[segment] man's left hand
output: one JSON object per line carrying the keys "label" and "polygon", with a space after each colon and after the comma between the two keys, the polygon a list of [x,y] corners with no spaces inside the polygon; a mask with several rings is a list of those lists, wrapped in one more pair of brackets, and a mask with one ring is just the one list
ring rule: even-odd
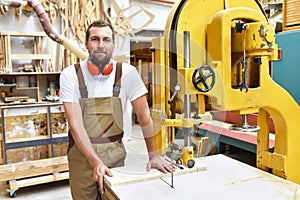
{"label": "man's left hand", "polygon": [[162,172],[165,173],[169,173],[174,172],[177,167],[171,163],[167,162],[163,160],[157,155],[153,156],[152,156],[149,161],[147,165],[147,171],[150,171],[151,168],[156,168]]}

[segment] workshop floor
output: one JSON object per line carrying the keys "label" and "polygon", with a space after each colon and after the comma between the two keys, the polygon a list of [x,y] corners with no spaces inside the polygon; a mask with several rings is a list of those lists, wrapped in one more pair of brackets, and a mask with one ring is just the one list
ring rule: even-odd
{"label": "workshop floor", "polygon": [[[68,180],[63,180],[65,181],[61,181],[44,184],[21,188],[22,189],[17,190],[17,194],[15,198],[13,199],[19,200],[17,199],[24,200],[72,200],[71,196],[70,191]],[[11,200],[14,198],[9,198],[7,193],[6,195],[0,196],[1,200]]]}

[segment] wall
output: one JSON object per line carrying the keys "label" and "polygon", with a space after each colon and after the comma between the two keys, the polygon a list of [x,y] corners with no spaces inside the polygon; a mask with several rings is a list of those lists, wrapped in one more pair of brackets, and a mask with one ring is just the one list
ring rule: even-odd
{"label": "wall", "polygon": [[[145,1],[131,0],[130,3],[139,5],[144,9],[148,11],[153,14],[155,16],[153,20],[145,29],[146,30],[164,30],[165,28],[166,22],[173,5],[172,4],[156,3],[158,2]],[[146,15],[142,15],[146,17],[144,18],[139,16],[132,19],[132,24],[133,28],[138,28],[144,24],[145,22],[145,18],[148,19]],[[134,11],[138,8],[136,7],[131,10]]]}
{"label": "wall", "polygon": [[1,15],[0,16],[0,22],[1,20],[0,27],[0,31],[20,31],[18,32],[27,31],[32,31],[30,32],[39,31],[43,31],[39,22],[38,18],[33,14],[29,17],[25,17],[27,16],[23,15],[17,20],[14,15],[14,9],[10,9],[10,10],[9,14],[5,16]]}
{"label": "wall", "polygon": [[[170,11],[173,5],[148,1],[128,0],[115,0],[117,3],[119,8],[126,8],[132,5],[123,15],[128,16],[140,9],[144,9],[148,11],[154,15],[152,22],[143,30],[159,30],[163,31]],[[24,15],[21,15],[18,21],[14,15],[14,9],[10,9],[9,15],[4,16],[0,14],[0,31],[11,31],[28,32],[43,31],[39,21],[34,12],[28,17]],[[125,37],[120,37],[116,39],[117,43],[116,47],[115,55],[130,55],[130,37],[136,37],[132,34]],[[130,24],[133,29],[138,29],[146,23],[144,22],[150,18],[146,16],[143,12],[138,15],[130,20]],[[61,26],[57,23],[54,29],[59,33],[61,33]],[[105,7],[111,7],[110,0],[104,0]],[[119,14],[113,11],[115,10],[112,7],[112,16]],[[132,6],[136,4],[138,6]]]}

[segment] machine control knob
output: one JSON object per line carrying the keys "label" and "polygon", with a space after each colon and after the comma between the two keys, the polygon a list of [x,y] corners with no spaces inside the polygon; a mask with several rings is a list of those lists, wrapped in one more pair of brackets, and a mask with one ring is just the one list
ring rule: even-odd
{"label": "machine control knob", "polygon": [[195,160],[188,160],[187,165],[188,168],[190,168],[194,167],[195,163]]}
{"label": "machine control knob", "polygon": [[180,86],[178,85],[176,86],[175,87],[175,91],[172,96],[168,101],[168,104],[172,104],[175,97],[178,93],[180,90]]}
{"label": "machine control knob", "polygon": [[154,47],[150,47],[149,49],[151,53],[155,52],[155,48]]}
{"label": "machine control knob", "polygon": [[213,70],[210,66],[206,65],[199,66],[201,67],[196,68],[192,76],[192,81],[194,86],[198,91],[202,92],[206,92],[210,91],[213,87],[215,83],[215,74]]}

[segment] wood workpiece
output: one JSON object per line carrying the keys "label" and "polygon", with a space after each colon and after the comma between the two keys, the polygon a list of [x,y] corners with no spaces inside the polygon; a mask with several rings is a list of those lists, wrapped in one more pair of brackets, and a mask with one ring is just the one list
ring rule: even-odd
{"label": "wood workpiece", "polygon": [[[156,169],[152,169],[148,172],[146,171],[146,167],[148,160],[148,156],[144,140],[142,136],[142,132],[140,126],[133,126],[131,135],[124,135],[123,141],[125,145],[127,154],[124,167],[113,168],[109,170],[113,173],[113,177],[105,177],[105,182],[107,186],[111,187],[129,184],[146,181],[163,178],[171,177],[171,174],[164,174]],[[201,163],[202,162],[197,162],[194,167],[190,169],[183,166],[183,170],[179,168],[176,169],[173,175],[175,176],[179,175],[198,171],[202,170],[206,170],[206,166]]]}
{"label": "wood workpiece", "polygon": [[[143,165],[143,163],[138,163],[140,162],[135,160],[133,163],[135,163],[135,167],[134,168],[130,168],[126,166],[122,167],[116,168],[111,169],[111,172],[115,175],[112,177],[105,177],[106,184],[110,186],[110,187],[135,183],[152,180],[164,178],[169,179],[171,176],[171,174],[165,174],[161,172],[156,169],[153,169],[148,172],[146,170],[145,161]],[[195,172],[203,170],[206,170],[206,166],[204,165],[200,162],[196,162],[195,166],[192,168],[183,167],[183,169],[177,168],[173,174],[173,176],[181,175],[184,174]]]}
{"label": "wood workpiece", "polygon": [[[172,188],[162,180],[158,179],[123,185],[117,186],[113,186],[111,189],[119,199],[126,200],[138,200],[142,199],[146,200],[161,199],[167,200],[188,199],[203,199],[207,200],[214,199],[230,200],[241,199],[257,199],[272,200],[295,199],[299,199],[300,194],[299,185],[283,179],[258,169],[235,160],[223,155],[220,154],[216,155],[197,158],[197,161],[208,167],[206,170],[175,176],[174,179],[174,188]],[[171,180],[166,178],[166,182]]]}
{"label": "wood workpiece", "polygon": [[[186,169],[181,172],[178,168],[179,174],[173,176],[173,184],[174,188],[171,187],[171,174],[163,174],[153,169],[147,173],[146,171],[147,155],[146,147],[141,136],[140,126],[133,126],[132,136],[126,135],[123,140],[127,151],[127,155],[124,167],[111,169],[114,177],[105,177],[106,186],[109,193],[110,200],[138,200],[142,199],[146,200],[161,199],[166,200],[189,199],[214,199],[224,199],[228,200],[253,199],[276,200],[291,199],[299,199],[300,195],[300,185],[291,182],[261,170],[238,161],[221,154],[201,157],[195,159],[196,163],[195,167],[191,169]],[[180,141],[176,140],[179,145]]]}

